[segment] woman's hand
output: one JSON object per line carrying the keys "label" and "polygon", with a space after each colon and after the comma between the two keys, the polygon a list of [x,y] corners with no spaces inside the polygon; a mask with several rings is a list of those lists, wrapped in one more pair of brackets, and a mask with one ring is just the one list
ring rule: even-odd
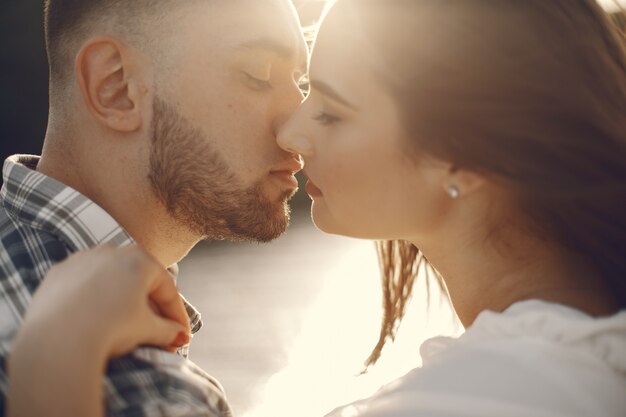
{"label": "woman's hand", "polygon": [[102,377],[109,357],[125,354],[140,345],[154,345],[173,350],[187,343],[190,329],[188,316],[173,280],[166,270],[136,245],[124,248],[101,247],[72,255],[65,261],[51,268],[35,294],[16,338],[9,360],[9,379],[8,416],[15,417],[39,415],[54,416],[80,415],[85,416],[102,416]]}
{"label": "woman's hand", "polygon": [[142,343],[172,349],[187,343],[189,335],[189,319],[174,282],[167,271],[137,246],[133,245],[125,248],[101,247],[71,255],[67,260],[52,267],[37,290],[26,314],[24,327],[20,333],[25,333],[31,328],[46,332],[54,331],[54,337],[79,343],[86,337],[96,340],[106,358],[127,353]]}

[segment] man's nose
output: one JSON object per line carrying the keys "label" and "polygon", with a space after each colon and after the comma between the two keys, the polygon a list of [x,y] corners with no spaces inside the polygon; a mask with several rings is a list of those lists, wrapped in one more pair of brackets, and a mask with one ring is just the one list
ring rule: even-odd
{"label": "man's nose", "polygon": [[304,96],[302,91],[295,82],[287,89],[282,91],[281,90],[279,102],[279,112],[275,115],[272,128],[276,137],[277,136],[285,123],[286,123],[298,109],[304,100]]}
{"label": "man's nose", "polygon": [[291,117],[284,121],[276,133],[277,144],[284,150],[290,153],[298,154],[304,157],[311,156],[314,151],[313,142],[308,134],[307,134],[306,123],[304,123],[305,112],[303,107],[299,107],[297,111],[291,114]]}
{"label": "man's nose", "polygon": [[304,97],[300,89],[298,87],[296,90],[292,90],[289,98],[289,102],[284,104],[283,111],[275,120],[274,126],[277,143],[282,149],[290,153],[305,156],[311,156],[313,152],[313,143],[304,133],[305,127],[299,119],[302,119],[303,112],[301,107]]}

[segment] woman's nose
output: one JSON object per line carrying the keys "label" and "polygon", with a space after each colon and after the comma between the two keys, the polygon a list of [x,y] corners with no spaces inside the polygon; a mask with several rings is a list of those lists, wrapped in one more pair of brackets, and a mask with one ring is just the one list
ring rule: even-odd
{"label": "woman's nose", "polygon": [[287,137],[287,138],[279,136],[278,141],[279,146],[286,151],[304,156],[311,156],[313,152],[313,147],[311,141],[306,138],[302,136]]}

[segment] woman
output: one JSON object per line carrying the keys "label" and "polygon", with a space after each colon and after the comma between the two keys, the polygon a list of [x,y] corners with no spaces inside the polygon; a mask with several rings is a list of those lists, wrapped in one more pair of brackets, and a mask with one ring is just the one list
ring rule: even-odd
{"label": "woman", "polygon": [[[522,416],[625,415],[626,403],[626,215],[626,53],[621,39],[595,0],[466,1],[340,0],[326,16],[313,52],[310,71],[311,91],[305,103],[279,134],[278,142],[284,149],[303,155],[308,182],[306,188],[313,201],[312,216],[316,226],[325,232],[384,241],[379,246],[384,273],[385,316],[379,342],[367,363],[375,363],[386,340],[393,337],[419,269],[437,274],[467,332],[458,339],[433,339],[422,346],[423,365],[369,399],[351,406],[350,415],[377,416]],[[110,299],[111,306],[124,305],[124,300]],[[87,378],[87,370],[74,378]],[[117,346],[106,354],[119,353]]]}

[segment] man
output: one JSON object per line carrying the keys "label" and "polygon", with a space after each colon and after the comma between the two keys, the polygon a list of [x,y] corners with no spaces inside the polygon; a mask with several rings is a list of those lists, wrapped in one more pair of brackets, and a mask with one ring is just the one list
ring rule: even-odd
{"label": "man", "polygon": [[[173,267],[201,239],[273,240],[286,229],[289,218],[288,200],[298,187],[294,175],[302,166],[299,157],[281,150],[275,142],[275,132],[302,100],[297,79],[306,72],[306,48],[292,4],[287,0],[133,0],[46,0],[46,37],[50,68],[50,107],[48,127],[42,157],[14,156],[5,161],[0,220],[0,386],[2,411],[8,383],[5,365],[10,346],[34,291],[51,265],[67,257],[69,253],[106,243],[121,246],[137,242],[164,267]],[[109,363],[105,392],[107,414],[113,416],[229,416],[230,410],[218,383],[181,356],[144,347]],[[192,333],[200,327],[199,314],[188,305]]]}

